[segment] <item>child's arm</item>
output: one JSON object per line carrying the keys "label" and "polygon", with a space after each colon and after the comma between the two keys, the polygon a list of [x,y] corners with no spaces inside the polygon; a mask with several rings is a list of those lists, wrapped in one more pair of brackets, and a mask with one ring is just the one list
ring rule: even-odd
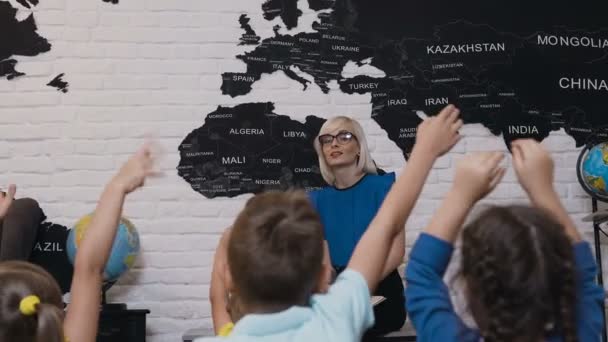
{"label": "child's arm", "polygon": [[[386,261],[384,265],[382,270],[381,281],[385,279],[388,275],[394,271],[403,263],[405,254],[405,226],[399,230],[399,234],[395,237],[390,246],[389,253]],[[386,184],[384,189],[382,189],[384,197],[381,198],[377,206],[378,210],[382,204],[384,200],[386,195],[394,183],[396,179],[395,172],[388,175],[389,179],[391,179],[390,183]]]}
{"label": "child's arm", "polygon": [[357,245],[350,260],[348,267],[360,273],[365,279],[370,290],[374,290],[380,280],[390,247],[395,237],[403,227],[422,189],[428,175],[436,158],[449,150],[459,139],[458,131],[462,125],[462,121],[458,119],[459,110],[451,105],[442,110],[437,116],[426,120],[418,127],[417,140],[409,160],[403,172],[387,195],[381,207]]}
{"label": "child's arm", "polygon": [[549,153],[536,141],[529,139],[512,141],[513,165],[520,183],[528,194],[533,204],[538,207],[550,212],[561,225],[565,228],[565,232],[573,242],[577,242],[581,241],[581,237],[574,223],[563,206],[554,188],[553,181],[554,163]]}
{"label": "child's arm", "polygon": [[478,340],[479,336],[473,330],[466,328],[453,309],[448,289],[443,282],[443,277],[453,251],[453,242],[458,234],[465,219],[473,205],[493,189],[503,177],[505,170],[498,166],[503,157],[502,153],[478,153],[464,158],[458,164],[452,188],[448,193],[423,234],[418,238],[411,252],[405,276],[407,281],[406,296],[408,313],[421,340],[437,341],[470,340]]}
{"label": "child's arm", "polygon": [[602,304],[605,297],[603,289],[594,282],[598,272],[595,260],[591,251],[589,244],[583,241],[574,223],[567,213],[554,189],[553,180],[553,172],[554,166],[550,155],[540,144],[533,140],[519,140],[512,143],[513,163],[517,176],[522,186],[526,191],[534,205],[547,211],[564,227],[566,233],[574,244],[574,251],[576,279],[576,294],[577,302],[576,309],[577,333],[580,341],[598,340],[603,326]]}
{"label": "child's arm", "polygon": [[322,270],[313,293],[318,294],[325,294],[329,289],[331,284],[335,278],[335,270],[332,265],[331,258],[327,241],[324,241],[324,248],[322,264]]}
{"label": "child's arm", "polygon": [[403,263],[405,252],[405,229],[402,228],[392,241],[388,256],[383,268],[381,276],[381,280],[386,278],[389,274],[399,267]]}
{"label": "child's arm", "polygon": [[148,145],[146,145],[127,161],[106,187],[99,201],[90,225],[82,242],[76,256],[73,281],[71,287],[71,300],[64,323],[65,336],[71,341],[86,342],[92,342],[96,340],[100,306],[102,275],[113,244],[126,195],[143,185],[146,176],[150,174],[153,164]]}
{"label": "child's arm", "polygon": [[505,156],[501,153],[497,152],[481,152],[483,153],[472,154],[462,159],[458,164],[452,188],[446,196],[441,206],[432,219],[429,225],[425,228],[425,232],[449,243],[454,243],[470,210],[477,201],[484,197],[495,188],[504,175],[505,169],[499,166],[499,164]]}
{"label": "child's arm", "polygon": [[230,227],[223,233],[215,254],[209,293],[212,311],[212,315],[214,330],[217,335],[222,327],[227,324],[232,322],[232,319],[227,309],[228,305],[228,299],[227,301],[228,291],[225,279],[228,271],[227,258],[227,247],[231,229]]}

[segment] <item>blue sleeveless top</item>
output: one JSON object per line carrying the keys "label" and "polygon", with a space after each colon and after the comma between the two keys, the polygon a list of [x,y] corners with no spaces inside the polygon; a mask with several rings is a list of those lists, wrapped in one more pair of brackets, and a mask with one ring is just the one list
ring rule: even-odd
{"label": "blue sleeveless top", "polygon": [[382,175],[367,174],[354,185],[345,189],[337,189],[331,186],[310,192],[309,195],[312,203],[320,216],[324,228],[325,238],[328,242],[331,259],[334,266],[346,266],[358,242],[375,216],[388,192],[395,180],[395,172]]}

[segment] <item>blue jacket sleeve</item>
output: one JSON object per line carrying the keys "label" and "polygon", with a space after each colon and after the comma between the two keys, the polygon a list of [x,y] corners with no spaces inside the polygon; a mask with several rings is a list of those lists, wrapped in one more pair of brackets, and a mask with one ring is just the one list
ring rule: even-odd
{"label": "blue jacket sleeve", "polygon": [[577,312],[577,331],[579,341],[600,341],[603,324],[602,304],[605,298],[604,290],[596,284],[595,278],[597,274],[597,267],[590,248],[589,244],[585,242],[581,242],[574,245],[574,252],[576,272],[577,300],[576,308]]}
{"label": "blue jacket sleeve", "polygon": [[467,327],[454,311],[448,289],[442,279],[453,252],[453,245],[427,234],[423,233],[416,242],[412,250],[406,271],[407,286],[405,291],[408,313],[416,330],[419,341],[440,341],[444,342],[455,341],[478,341],[480,337],[476,331]]}

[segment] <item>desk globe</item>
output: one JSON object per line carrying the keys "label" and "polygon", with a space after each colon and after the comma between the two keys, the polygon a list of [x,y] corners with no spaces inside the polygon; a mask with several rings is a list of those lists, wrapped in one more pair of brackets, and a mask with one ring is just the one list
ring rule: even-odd
{"label": "desk globe", "polygon": [[[113,244],[110,255],[106,264],[103,275],[104,285],[104,291],[110,287],[106,285],[114,283],[134,265],[137,256],[140,250],[140,242],[139,235],[133,224],[127,218],[121,218],[119,225]],[[66,247],[69,260],[74,265],[76,254],[81,242],[87,231],[92,219],[92,213],[80,219],[69,233]]]}
{"label": "desk globe", "polygon": [[590,145],[583,149],[578,159],[577,166],[577,174],[579,182],[585,191],[594,199],[604,202],[608,202],[608,143],[604,142],[594,145]]}

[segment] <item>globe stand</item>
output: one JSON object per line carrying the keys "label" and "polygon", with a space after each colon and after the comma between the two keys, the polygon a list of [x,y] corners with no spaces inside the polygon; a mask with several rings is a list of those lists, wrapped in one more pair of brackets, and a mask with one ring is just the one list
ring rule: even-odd
{"label": "globe stand", "polygon": [[[590,195],[592,202],[592,214],[584,218],[583,221],[593,221],[593,229],[595,252],[596,263],[598,270],[597,281],[598,285],[602,287],[602,290],[606,291],[604,288],[602,260],[600,233],[608,237],[608,234],[601,228],[601,224],[608,222],[608,198],[597,192],[597,189],[590,187],[584,175],[584,163],[588,157],[587,153],[601,144],[607,144],[606,140],[597,136],[591,136],[580,154],[578,158],[576,167],[578,180],[585,192]],[[602,341],[608,342],[607,332],[606,315],[605,308],[606,310],[605,299],[602,303],[603,330],[602,331]]]}
{"label": "globe stand", "polygon": [[145,342],[146,338],[146,317],[151,311],[144,309],[128,309],[126,304],[122,303],[107,303],[107,292],[115,282],[109,282],[102,285],[101,303],[98,333],[96,341],[101,342],[130,341],[128,342]]}
{"label": "globe stand", "polygon": [[105,283],[102,286],[102,303],[101,301],[102,308],[100,308],[104,311],[123,311],[127,310],[127,305],[124,303],[108,303],[107,300],[107,292],[115,283],[115,281],[111,282]]}
{"label": "globe stand", "polygon": [[[600,225],[608,220],[608,218],[597,217],[593,219],[593,227],[594,239],[596,262],[598,269],[597,281],[599,286],[605,291],[604,288],[602,260],[601,246],[600,239],[601,238],[600,233],[608,236],[601,228]],[[602,333],[604,342],[608,342],[607,331],[606,326],[605,301],[602,301],[603,329]],[[596,198],[592,198],[592,210],[594,214],[598,214],[598,202]],[[603,207],[607,207],[605,204],[601,203]]]}

